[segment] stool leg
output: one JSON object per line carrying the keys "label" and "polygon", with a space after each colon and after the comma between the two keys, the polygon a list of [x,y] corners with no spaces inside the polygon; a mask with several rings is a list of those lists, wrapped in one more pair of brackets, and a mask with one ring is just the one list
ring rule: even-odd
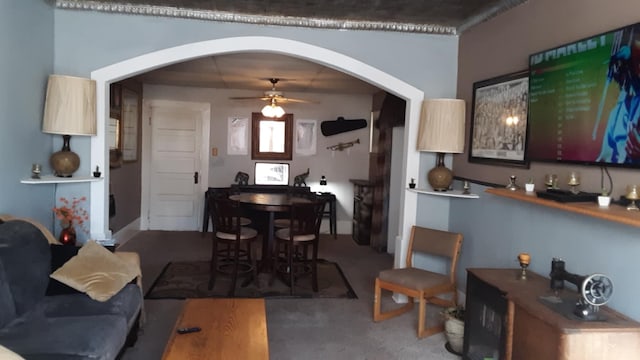
{"label": "stool leg", "polygon": [[216,278],[217,266],[217,260],[218,256],[217,251],[217,241],[215,238],[215,234],[212,243],[212,253],[211,258],[210,273],[210,277],[208,287],[209,291],[210,290],[214,287]]}

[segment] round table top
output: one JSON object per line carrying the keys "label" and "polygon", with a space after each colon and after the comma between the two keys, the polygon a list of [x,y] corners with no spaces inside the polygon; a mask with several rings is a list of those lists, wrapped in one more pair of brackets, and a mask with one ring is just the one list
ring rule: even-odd
{"label": "round table top", "polygon": [[310,200],[302,197],[294,196],[289,194],[275,193],[242,193],[229,196],[229,199],[239,201],[242,203],[251,205],[255,208],[267,211],[287,211],[290,206],[294,203],[310,203]]}

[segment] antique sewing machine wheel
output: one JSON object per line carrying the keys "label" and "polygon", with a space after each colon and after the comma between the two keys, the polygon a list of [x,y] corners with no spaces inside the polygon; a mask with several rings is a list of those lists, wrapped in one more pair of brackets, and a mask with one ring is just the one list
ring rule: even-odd
{"label": "antique sewing machine wheel", "polygon": [[585,279],[582,283],[581,294],[584,300],[589,304],[595,306],[600,306],[606,304],[611,298],[613,291],[613,284],[611,279],[605,275],[601,274],[592,274]]}

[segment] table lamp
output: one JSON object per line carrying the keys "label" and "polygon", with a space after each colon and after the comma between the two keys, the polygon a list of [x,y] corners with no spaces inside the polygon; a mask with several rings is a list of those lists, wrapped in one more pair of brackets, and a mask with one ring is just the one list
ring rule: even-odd
{"label": "table lamp", "polygon": [[428,172],[427,179],[434,191],[447,191],[453,180],[453,172],[445,166],[444,161],[445,153],[462,153],[464,149],[465,117],[465,104],[464,100],[456,99],[429,99],[423,101],[422,108],[420,125],[417,144],[417,150],[422,151],[437,152],[436,166]]}
{"label": "table lamp", "polygon": [[63,135],[63,145],[61,150],[52,154],[50,160],[55,176],[62,177],[70,177],[80,166],[80,157],[70,149],[70,135],[96,135],[96,85],[94,80],[84,78],[58,75],[50,75],[48,80],[42,128],[43,133],[59,134]]}

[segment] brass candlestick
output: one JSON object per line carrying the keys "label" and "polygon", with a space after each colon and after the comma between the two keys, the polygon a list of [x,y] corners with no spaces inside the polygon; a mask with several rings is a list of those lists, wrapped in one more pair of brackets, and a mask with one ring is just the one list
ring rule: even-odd
{"label": "brass candlestick", "polygon": [[640,199],[640,194],[639,194],[637,185],[630,185],[627,187],[627,191],[626,198],[631,201],[627,207],[627,210],[632,211],[636,211],[640,210],[636,204],[636,200]]}
{"label": "brass candlestick", "polygon": [[530,255],[527,253],[520,253],[518,256],[518,260],[521,268],[521,272],[519,277],[522,281],[527,279],[527,275],[526,270],[529,265],[530,261]]}

